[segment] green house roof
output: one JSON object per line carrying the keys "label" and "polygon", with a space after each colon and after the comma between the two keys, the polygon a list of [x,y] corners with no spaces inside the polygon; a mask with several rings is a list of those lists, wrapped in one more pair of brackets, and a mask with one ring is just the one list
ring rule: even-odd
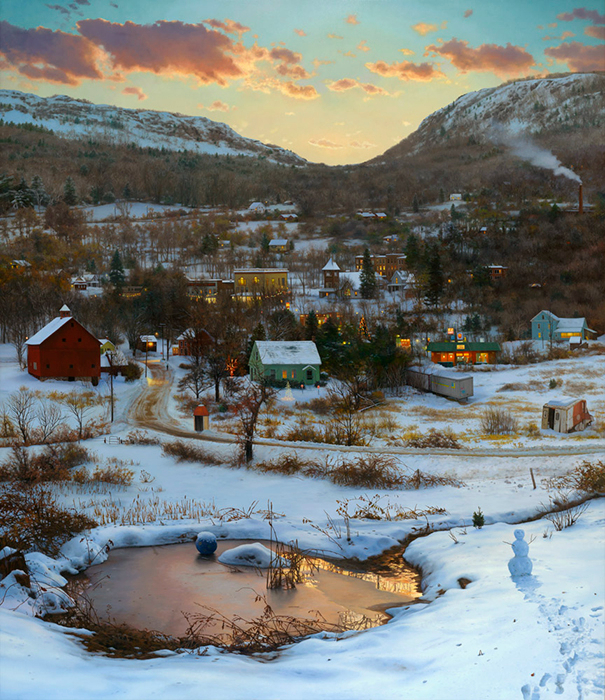
{"label": "green house roof", "polygon": [[467,351],[482,352],[501,352],[501,347],[499,343],[491,342],[451,342],[445,341],[443,342],[432,342],[427,344],[427,349],[432,352],[463,352]]}

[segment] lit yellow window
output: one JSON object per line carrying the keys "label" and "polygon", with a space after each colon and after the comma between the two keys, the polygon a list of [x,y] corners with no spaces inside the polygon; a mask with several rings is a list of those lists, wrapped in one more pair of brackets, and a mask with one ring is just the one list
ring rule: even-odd
{"label": "lit yellow window", "polygon": [[238,283],[240,286],[244,286],[245,284],[245,279],[242,277],[240,277],[238,281]]}
{"label": "lit yellow window", "polygon": [[288,378],[288,374],[287,370],[283,370],[282,373],[282,377],[283,379],[287,379]]}

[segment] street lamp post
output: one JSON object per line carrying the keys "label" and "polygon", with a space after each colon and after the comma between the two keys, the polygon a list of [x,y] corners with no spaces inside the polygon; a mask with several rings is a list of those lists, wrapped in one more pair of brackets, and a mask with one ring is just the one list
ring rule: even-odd
{"label": "street lamp post", "polygon": [[145,344],[145,378],[147,378],[148,374],[148,351],[149,343],[147,338],[146,337]]}

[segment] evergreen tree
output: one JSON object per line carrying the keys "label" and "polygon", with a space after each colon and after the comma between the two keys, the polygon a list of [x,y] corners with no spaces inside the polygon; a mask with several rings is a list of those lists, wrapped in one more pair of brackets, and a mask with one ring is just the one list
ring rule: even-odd
{"label": "evergreen tree", "polygon": [[419,203],[418,198],[416,194],[414,194],[412,207],[414,213],[418,213],[419,211]]}
{"label": "evergreen tree", "polygon": [[270,248],[269,244],[271,239],[270,238],[267,232],[268,231],[263,231],[263,232],[260,245],[263,252],[268,253]]}
{"label": "evergreen tree", "polygon": [[12,198],[11,202],[14,209],[18,209],[32,207],[34,203],[34,194],[28,185],[26,180],[22,177],[16,189],[12,190]]}
{"label": "evergreen tree", "polygon": [[12,193],[13,189],[12,185],[13,181],[13,176],[9,176],[3,173],[0,177],[0,211],[7,209],[10,205],[12,200]]}
{"label": "evergreen tree", "polygon": [[427,304],[434,306],[438,306],[444,289],[444,277],[441,260],[441,257],[438,245],[434,244],[428,252],[427,261],[427,278],[425,296]]}
{"label": "evergreen tree", "polygon": [[441,187],[439,191],[439,201],[440,203],[444,203],[445,201],[445,193],[443,188]]}
{"label": "evergreen tree", "polygon": [[267,339],[267,334],[264,325],[260,321],[254,328],[248,342],[246,350],[246,364],[249,364],[250,358],[254,345],[255,341],[263,341]]}
{"label": "evergreen tree", "polygon": [[315,311],[311,310],[307,316],[305,323],[305,340],[315,340],[318,330],[319,325],[317,317]]}
{"label": "evergreen tree", "polygon": [[125,200],[130,200],[132,197],[132,191],[129,183],[127,182],[124,187],[122,195]]}
{"label": "evergreen tree", "polygon": [[110,266],[109,279],[111,283],[118,292],[123,288],[125,281],[125,277],[124,270],[119,250],[116,249],[112,258]]}
{"label": "evergreen tree", "polygon": [[78,200],[76,190],[75,184],[71,176],[68,176],[64,184],[63,197],[64,202],[69,206],[76,205]]}
{"label": "evergreen tree", "polygon": [[49,197],[45,189],[44,184],[42,178],[38,175],[34,175],[32,179],[31,186],[30,188],[33,194],[34,201],[37,207],[45,206],[49,201]]}
{"label": "evergreen tree", "polygon": [[421,253],[418,242],[418,239],[415,234],[410,234],[407,239],[404,252],[406,256],[406,264],[409,269],[414,270],[417,268],[421,258]]}
{"label": "evergreen tree", "polygon": [[360,293],[362,298],[366,299],[370,299],[375,296],[377,283],[376,280],[376,275],[372,259],[368,248],[366,248],[364,254],[360,279]]}
{"label": "evergreen tree", "polygon": [[91,188],[90,193],[90,197],[94,205],[98,205],[100,203],[102,195],[101,189],[97,186],[96,185]]}

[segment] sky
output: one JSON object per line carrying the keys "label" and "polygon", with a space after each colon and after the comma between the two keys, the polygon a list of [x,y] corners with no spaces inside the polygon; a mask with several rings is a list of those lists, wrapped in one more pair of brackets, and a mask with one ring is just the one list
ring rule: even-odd
{"label": "sky", "polygon": [[425,117],[468,92],[497,85],[511,79],[565,72],[605,70],[605,17],[601,1],[583,6],[564,0],[434,0],[430,3],[407,0],[81,0],[49,2],[40,0],[2,0],[0,7],[0,86],[46,96],[64,94],[98,103],[203,116],[228,124],[242,135],[293,150],[310,161],[340,164],[363,162],[385,151],[414,131]]}

